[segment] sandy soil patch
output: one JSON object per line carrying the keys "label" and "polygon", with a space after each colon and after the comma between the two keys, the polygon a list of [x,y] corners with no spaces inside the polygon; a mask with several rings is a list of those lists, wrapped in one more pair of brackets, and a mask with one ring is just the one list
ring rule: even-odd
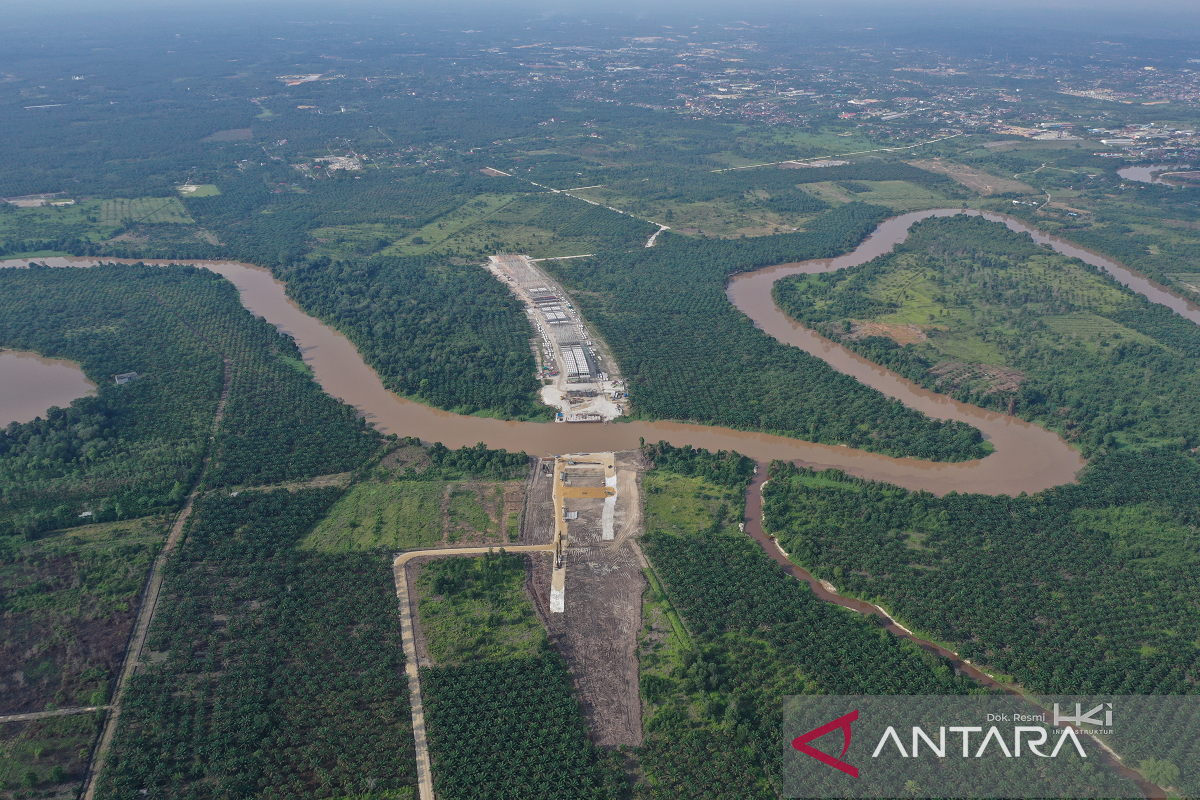
{"label": "sandy soil patch", "polygon": [[851,332],[847,338],[852,339],[861,339],[873,336],[880,336],[890,338],[902,345],[916,343],[927,340],[927,336],[920,326],[913,324],[888,324],[869,321],[865,322],[851,322]]}

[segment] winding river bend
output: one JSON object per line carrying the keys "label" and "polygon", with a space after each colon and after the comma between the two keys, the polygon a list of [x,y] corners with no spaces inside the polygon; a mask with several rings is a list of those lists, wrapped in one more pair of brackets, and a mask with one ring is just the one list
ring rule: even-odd
{"label": "winding river bend", "polygon": [[[771,337],[821,358],[835,368],[929,416],[974,425],[994,445],[995,453],[979,461],[940,463],[890,457],[839,447],[813,444],[782,437],[701,425],[665,422],[637,422],[606,425],[512,422],[456,415],[401,398],[389,392],[346,337],[302,311],[267,270],[247,264],[210,261],[162,261],[149,263],[187,263],[207,268],[226,277],[238,288],[244,306],[294,337],[323,389],[354,406],[382,432],[411,435],[455,447],[479,443],[533,454],[618,450],[636,448],[639,437],[710,449],[737,450],[764,465],[775,458],[819,469],[834,467],[853,475],[942,494],[952,491],[1005,494],[1038,491],[1074,480],[1085,460],[1057,435],[1013,416],[988,411],[930,392],[797,324],[776,307],[770,292],[775,281],[790,275],[832,271],[861,264],[887,252],[906,239],[911,225],[923,219],[964,213],[1002,223],[1065,255],[1077,258],[1104,270],[1123,284],[1200,325],[1200,307],[1123,265],[1060,238],[1049,236],[1008,215],[948,208],[913,212],[886,220],[853,251],[840,257],[773,266],[734,276],[727,288],[728,299]],[[885,616],[891,631],[945,657],[977,681],[997,689],[997,683],[950,652],[915,637],[872,604],[840,596],[789,561],[761,528],[761,491],[766,469],[760,469],[747,494],[746,529],[788,573],[809,583],[821,598],[860,612]],[[49,258],[35,260],[50,266],[85,267],[102,263],[95,259]],[[27,267],[29,260],[0,261],[0,267]],[[1153,797],[1162,795],[1141,780],[1138,784]]]}
{"label": "winding river bend", "polygon": [[[764,464],[776,458],[819,469],[834,467],[856,476],[880,480],[941,495],[951,491],[1008,494],[1037,491],[1073,480],[1085,461],[1056,434],[1012,416],[988,411],[935,394],[796,324],[775,306],[770,294],[773,282],[789,275],[831,271],[867,262],[905,239],[910,225],[928,217],[982,213],[960,209],[940,209],[909,213],[885,221],[852,252],[839,257],[769,267],[735,276],[727,288],[728,299],[767,333],[782,342],[803,349],[866,384],[934,418],[961,421],[979,428],[996,451],[980,461],[941,463],[885,456],[841,447],[808,443],[790,438],[695,424],[643,421],[605,425],[514,422],[457,415],[410,401],[389,392],[346,337],[305,313],[286,294],[285,286],[265,269],[237,262],[191,261],[227,277],[238,289],[245,307],[294,337],[324,390],[354,406],[382,432],[416,436],[455,447],[483,441],[490,446],[535,454],[616,450],[636,448],[639,437],[704,448],[736,450]],[[1120,282],[1200,324],[1200,308],[1116,262],[1055,237],[1048,236],[1009,216],[983,212],[982,216],[1031,235],[1064,255],[1077,257],[1109,272]],[[37,260],[52,266],[95,266],[96,259],[51,258]],[[0,266],[24,267],[28,260],[9,260]]]}

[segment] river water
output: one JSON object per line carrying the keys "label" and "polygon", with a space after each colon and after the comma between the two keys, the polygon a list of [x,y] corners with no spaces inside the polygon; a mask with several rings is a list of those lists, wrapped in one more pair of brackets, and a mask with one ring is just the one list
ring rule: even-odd
{"label": "river water", "polygon": [[1118,176],[1124,179],[1142,182],[1168,185],[1168,182],[1160,178],[1156,177],[1155,173],[1176,168],[1171,165],[1156,165],[1152,166],[1135,166],[1125,167],[1117,170]]}
{"label": "river water", "polygon": [[[364,363],[351,342],[340,333],[304,313],[266,269],[233,262],[187,262],[213,270],[236,284],[245,307],[294,337],[320,385],[332,395],[356,407],[379,430],[457,447],[482,441],[493,447],[536,454],[617,450],[637,447],[639,437],[716,450],[736,450],[764,464],[776,458],[819,469],[833,466],[850,474],[941,494],[951,491],[1012,494],[1037,491],[1073,480],[1085,461],[1057,435],[1012,416],[984,410],[928,391],[795,324],[776,307],[769,292],[774,281],[791,274],[829,271],[860,264],[886,252],[905,238],[912,223],[928,217],[981,212],[941,209],[909,213],[886,221],[854,251],[840,257],[772,267],[736,276],[726,290],[731,301],[769,335],[824,359],[829,365],[934,418],[962,421],[979,428],[996,450],[981,461],[942,463],[889,457],[846,448],[808,443],[789,438],[686,423],[640,421],[607,425],[516,422],[456,415],[401,398],[385,389],[377,374]],[[1065,255],[1078,257],[1110,272],[1120,281],[1200,323],[1200,308],[1116,263],[1060,239],[1044,235],[1005,215],[984,213],[987,218],[1029,233]],[[54,266],[93,266],[96,259],[50,258],[36,261]],[[3,261],[0,266],[24,266],[28,261]]]}
{"label": "river water", "polygon": [[93,391],[96,387],[75,363],[67,360],[45,358],[33,352],[0,350],[0,428],[12,422],[24,423],[44,414],[50,406],[66,407],[74,400]]}
{"label": "river water", "polygon": [[[304,313],[266,269],[233,262],[184,262],[206,267],[226,277],[238,288],[244,305],[296,339],[319,384],[329,393],[354,406],[381,431],[459,447],[479,442],[532,454],[619,450],[637,447],[638,437],[717,450],[737,450],[763,465],[774,458],[816,468],[835,467],[851,474],[941,494],[951,491],[1012,494],[1030,492],[1073,481],[1084,460],[1057,435],[1015,417],[985,410],[932,393],[793,322],[776,306],[770,295],[774,282],[789,275],[831,271],[860,264],[885,253],[907,237],[908,228],[920,219],[964,213],[984,216],[1109,272],[1116,280],[1200,324],[1200,308],[1127,267],[1057,237],[1048,236],[1009,216],[958,209],[939,209],[906,214],[885,221],[855,251],[836,258],[773,266],[733,277],[726,290],[730,301],[768,335],[823,359],[835,368],[934,418],[958,420],[976,426],[995,447],[995,453],[981,460],[961,463],[937,463],[893,458],[840,447],[811,444],[781,437],[700,425],[660,422],[589,424],[522,423],[455,415],[398,397],[385,389],[376,373],[364,363],[352,343],[337,331]],[[766,472],[761,468],[747,493],[745,529],[788,573],[809,583],[820,598],[860,612],[885,616],[889,630],[951,660],[957,668],[985,686],[999,689],[999,684],[952,653],[912,635],[871,604],[838,595],[789,561],[763,530],[761,488]],[[93,266],[100,262],[89,259],[36,259],[51,266]],[[1159,789],[1139,780],[1139,786],[1151,797],[1164,796]],[[0,261],[0,267],[24,267],[29,261]],[[0,387],[6,383],[5,361],[0,358]]]}

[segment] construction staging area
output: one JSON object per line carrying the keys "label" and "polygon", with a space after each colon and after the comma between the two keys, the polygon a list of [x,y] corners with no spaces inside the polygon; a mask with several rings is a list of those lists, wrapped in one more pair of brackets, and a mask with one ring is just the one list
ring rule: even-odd
{"label": "construction staging area", "polygon": [[539,377],[543,380],[542,399],[546,404],[560,409],[556,420],[562,422],[607,422],[623,414],[628,401],[624,385],[613,359],[605,353],[601,342],[594,337],[563,290],[526,255],[499,254],[490,257],[487,267],[497,278],[504,282],[525,305],[526,313],[538,335],[533,348],[539,363]]}
{"label": "construction staging area", "polygon": [[554,542],[554,563],[535,562],[530,588],[534,604],[557,650],[567,661],[594,740],[599,746],[638,745],[642,742],[641,715],[636,653],[646,562],[636,542],[643,518],[638,476],[642,457],[639,451],[575,454],[541,459],[529,488],[521,544],[536,545]]}

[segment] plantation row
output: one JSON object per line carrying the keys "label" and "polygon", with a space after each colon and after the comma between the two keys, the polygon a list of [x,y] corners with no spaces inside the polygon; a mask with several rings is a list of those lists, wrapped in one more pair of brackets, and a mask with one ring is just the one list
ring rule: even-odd
{"label": "plantation row", "polygon": [[[773,293],[784,312],[919,384],[977,405],[1016,413],[1057,431],[1091,455],[1103,448],[1148,440],[1191,448],[1200,442],[1200,373],[1194,360],[1200,353],[1200,327],[1126,288],[1098,269],[1048,252],[1025,235],[978,217],[928,219],[914,226],[907,241],[890,253],[854,269],[778,281]],[[847,336],[853,321],[917,321],[928,340],[902,346],[883,336]],[[958,362],[967,350],[982,362],[1015,370],[1016,382],[998,386],[984,373],[946,372],[945,364]]]}
{"label": "plantation row", "polygon": [[755,328],[724,296],[723,285],[731,274],[769,264],[837,255],[855,246],[888,212],[882,207],[848,203],[809,223],[805,232],[731,242],[699,241],[665,234],[654,248],[607,254],[602,258],[545,263],[576,294],[579,304],[609,342],[627,380],[633,409],[644,417],[695,421],[747,430],[760,430],[826,443],[839,443],[892,455],[948,460],[972,459],[983,454],[979,432],[963,424],[933,421],[837,372],[817,358],[780,343]]}
{"label": "plantation row", "polygon": [[[668,497],[661,513],[648,506],[643,549],[665,594],[651,588],[651,597],[677,611],[690,636],[677,655],[653,650],[642,655],[641,690],[647,709],[646,740],[637,757],[650,783],[637,789],[638,796],[653,800],[672,798],[726,799],[776,796],[771,783],[779,768],[781,697],[792,694],[965,694],[976,689],[942,660],[896,638],[862,618],[816,599],[807,586],[789,576],[732,522],[713,517],[681,532],[671,508],[699,508],[691,492]],[[704,464],[735,463],[745,457],[654,446],[656,468],[647,477],[665,472],[662,463],[675,462],[691,473]],[[744,488],[748,477],[737,470],[713,471],[707,494],[718,494],[721,486]]]}
{"label": "plantation row", "polygon": [[169,798],[311,798],[400,789],[416,782],[408,692],[390,564],[374,556],[332,555],[297,550],[295,545],[311,525],[324,514],[339,491],[323,489],[295,492],[245,493],[237,497],[211,495],[198,505],[186,542],[169,569],[144,662],[128,687],[110,760],[99,784],[98,797],[137,799],[142,791]]}
{"label": "plantation row", "polygon": [[[0,431],[0,532],[33,532],[92,521],[132,517],[176,507],[196,478],[223,381],[222,355],[232,361],[231,392],[208,481],[212,485],[272,482],[352,469],[376,452],[380,438],[357,419],[353,409],[327,396],[304,370],[296,344],[242,308],[235,288],[219,276],[196,268],[111,265],[101,268],[4,270],[0,275],[0,345],[75,360],[98,386],[97,395],[76,400],[66,409],[49,409],[46,418]],[[121,387],[113,383],[114,374],[136,371],[141,377]],[[78,517],[84,509],[94,512],[90,518]]]}
{"label": "plantation row", "polygon": [[[797,694],[864,695],[958,695],[984,691],[970,680],[957,675],[950,663],[886,632],[867,619],[817,599],[807,585],[791,577],[733,524],[703,526],[689,532],[664,532],[661,519],[648,510],[644,550],[666,595],[650,590],[654,603],[668,602],[684,621],[693,643],[677,638],[681,651],[643,650],[641,687],[648,714],[645,746],[638,751],[639,764],[650,782],[636,791],[647,799],[773,797],[779,785],[781,743],[786,740],[779,715],[783,696]],[[1046,796],[1060,796],[1115,780],[1115,776],[1098,774],[1085,761],[1061,759],[1054,770],[1039,770],[1025,779],[1039,783]],[[791,486],[805,473],[787,473],[795,467],[775,464],[768,487]],[[845,507],[874,509],[859,493],[811,486],[811,493],[853,495]],[[1192,736],[1180,748],[1177,763],[1189,763]],[[824,797],[834,788],[810,783],[807,790]],[[690,504],[688,495],[670,497],[676,508]],[[991,613],[1002,613],[1003,604],[992,598]],[[869,539],[863,550],[881,545]],[[932,606],[949,604],[940,597]],[[929,495],[910,495],[920,502]]]}
{"label": "plantation row", "polygon": [[[954,494],[941,498],[850,478],[833,471],[821,473],[822,485],[810,485],[811,472],[776,462],[764,493],[767,524],[794,559],[847,594],[877,600],[910,626],[949,643],[966,658],[1013,677],[1031,690],[1044,693],[1119,694],[1195,694],[1194,675],[1200,664],[1200,620],[1195,565],[1200,562],[1200,541],[1193,541],[1200,490],[1200,467],[1192,455],[1154,451],[1098,457],[1085,471],[1078,485],[1061,486],[1029,498]],[[1198,738],[1193,736],[1178,743],[1187,750]]]}
{"label": "plantation row", "polygon": [[421,669],[421,679],[436,795],[447,800],[482,798],[619,798],[626,778],[611,757],[591,745],[578,702],[571,696],[571,680],[564,661],[549,649],[537,656]]}
{"label": "plantation row", "polygon": [[[331,398],[313,381],[295,341],[264,320],[241,310],[236,287],[221,277],[205,271],[197,271],[202,278],[185,287],[173,284],[153,293],[204,339],[233,362],[231,391],[206,482],[211,486],[276,482],[352,470],[376,452],[380,441],[352,407]],[[225,316],[213,313],[214,309],[227,310]]]}

